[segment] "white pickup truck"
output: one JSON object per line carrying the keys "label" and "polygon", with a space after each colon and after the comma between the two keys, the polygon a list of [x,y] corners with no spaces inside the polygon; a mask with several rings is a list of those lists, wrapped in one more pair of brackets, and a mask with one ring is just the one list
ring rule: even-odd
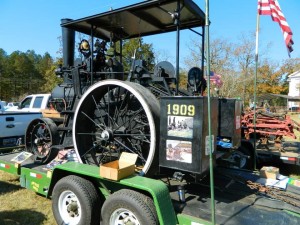
{"label": "white pickup truck", "polygon": [[42,108],[43,109],[46,109],[48,103],[51,96],[51,94],[32,94],[34,95],[29,95],[27,96],[22,100],[17,108],[12,107],[5,110],[7,112],[30,112],[40,112]]}
{"label": "white pickup truck", "polygon": [[24,98],[20,103],[19,107],[11,109],[3,110],[4,106],[0,105],[2,110],[0,114],[0,150],[12,148],[18,147],[22,147],[24,143],[24,138],[27,126],[32,120],[37,118],[41,118],[42,116],[41,110],[47,108],[48,103],[51,96],[50,94],[33,94],[35,95],[30,95]]}

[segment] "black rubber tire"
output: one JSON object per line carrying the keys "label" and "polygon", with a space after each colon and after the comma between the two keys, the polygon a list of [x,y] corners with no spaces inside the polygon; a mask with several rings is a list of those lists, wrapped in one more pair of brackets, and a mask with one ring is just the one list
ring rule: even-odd
{"label": "black rubber tire", "polygon": [[[101,212],[102,223],[101,224],[105,225],[109,225],[116,224],[114,220],[114,215],[117,211],[121,210],[132,214],[127,217],[123,218],[125,219],[132,218],[132,224],[135,224],[133,220],[137,220],[139,225],[158,225],[159,223],[153,200],[149,197],[138,192],[126,189],[118,191],[111,195],[104,203]],[[119,219],[122,217],[120,213]]]}
{"label": "black rubber tire", "polygon": [[[54,187],[52,195],[52,208],[53,214],[57,223],[57,224],[61,224],[94,225],[100,225],[100,215],[101,203],[99,195],[94,185],[89,181],[83,178],[74,175],[70,175],[65,177],[58,181]],[[60,208],[62,201],[63,193],[69,192],[75,195],[81,206],[80,216],[80,220],[75,223],[69,222],[65,220],[69,219],[64,217],[66,216],[62,216],[62,210],[64,210]]]}
{"label": "black rubber tire", "polygon": [[240,169],[253,169],[253,163],[254,161],[253,156],[249,150],[245,147],[243,146],[239,146],[238,150],[236,150],[240,152],[249,158],[246,159],[246,161]]}

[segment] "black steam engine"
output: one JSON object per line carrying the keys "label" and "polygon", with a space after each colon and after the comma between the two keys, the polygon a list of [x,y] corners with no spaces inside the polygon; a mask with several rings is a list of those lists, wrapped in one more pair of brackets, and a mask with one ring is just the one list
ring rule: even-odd
{"label": "black steam engine", "polygon": [[[122,151],[138,154],[137,168],[141,173],[150,174],[156,171],[160,167],[166,167],[200,173],[208,169],[208,156],[205,144],[207,133],[206,112],[207,98],[200,97],[206,88],[206,82],[203,76],[203,72],[200,68],[194,67],[188,73],[188,84],[185,90],[180,90],[178,86],[179,68],[179,34],[181,29],[192,29],[200,26],[202,33],[199,37],[204,36],[205,16],[201,9],[191,1],[165,0],[161,1],[147,1],[134,5],[77,20],[62,19],[63,53],[63,65],[57,70],[57,74],[63,78],[63,82],[52,91],[52,100],[49,105],[49,114],[45,114],[44,118],[33,120],[27,129],[25,140],[27,150],[33,152],[38,162],[46,163],[53,159],[61,149],[75,149],[79,162],[98,166],[103,163],[117,159]],[[144,60],[133,57],[131,63],[130,71],[124,71],[122,64],[122,40],[167,32],[176,31],[176,69],[169,63],[164,61],[156,65],[153,72],[149,71]],[[74,60],[75,44],[75,31],[88,35],[90,39],[81,39],[78,49],[82,58]],[[213,119],[217,120],[217,103],[214,99],[212,106]],[[183,152],[184,157],[175,158],[177,149]],[[113,54],[108,54],[107,43],[111,44]],[[52,109],[57,111],[56,115],[50,113]],[[119,44],[119,52],[116,51],[116,44]],[[205,38],[200,38],[203,46]],[[213,129],[216,137],[216,124]],[[202,68],[204,68],[204,60],[202,60]]]}

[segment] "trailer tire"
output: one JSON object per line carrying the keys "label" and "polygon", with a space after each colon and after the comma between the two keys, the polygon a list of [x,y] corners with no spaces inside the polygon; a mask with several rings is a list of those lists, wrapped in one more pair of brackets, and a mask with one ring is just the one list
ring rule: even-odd
{"label": "trailer tire", "polygon": [[153,200],[149,197],[143,194],[130,190],[124,189],[119,191],[118,191],[111,195],[104,203],[101,212],[101,216],[103,225],[107,225],[116,224],[117,221],[122,222],[121,224],[126,224],[126,222],[132,222],[129,224],[150,225],[158,225],[159,223]]}
{"label": "trailer tire", "polygon": [[52,197],[52,210],[57,224],[82,225],[96,225],[100,225],[100,211],[101,205],[99,196],[95,187],[91,182],[83,178],[74,175],[70,175],[59,180],[54,187]]}
{"label": "trailer tire", "polygon": [[249,150],[245,147],[243,146],[239,146],[238,150],[236,150],[240,152],[244,155],[248,157],[241,160],[243,160],[240,166],[240,169],[253,169],[253,156]]}

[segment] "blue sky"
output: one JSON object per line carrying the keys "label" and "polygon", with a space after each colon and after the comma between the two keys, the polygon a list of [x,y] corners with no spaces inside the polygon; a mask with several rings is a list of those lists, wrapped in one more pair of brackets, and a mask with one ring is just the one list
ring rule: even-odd
{"label": "blue sky", "polygon": [[[130,4],[141,2],[137,0],[112,0],[108,1],[94,0],[83,1],[73,0],[0,0],[0,39],[1,43],[0,47],[9,54],[17,50],[23,51],[32,50],[39,54],[43,54],[48,51],[53,57],[60,56],[56,53],[59,48],[59,43],[58,38],[61,34],[60,19],[65,18],[76,19],[100,13],[109,10],[111,7],[115,9]],[[210,0],[210,17],[211,25],[210,30],[211,38],[223,38],[235,42],[243,33],[248,34],[255,31],[256,25],[257,0]],[[279,61],[288,59],[287,51],[284,42],[283,36],[278,24],[272,21],[270,16],[261,16],[260,24],[261,30],[259,38],[260,45],[265,45],[270,42],[273,45],[269,49],[269,57],[274,60]],[[292,59],[300,57],[300,27],[299,23],[300,19],[300,0],[278,0],[281,8],[293,32],[294,50],[291,55]],[[175,55],[175,34],[170,34],[159,37],[152,36],[145,39],[145,42],[152,43],[154,48],[158,51],[164,51],[172,57]],[[181,54],[188,55],[187,46],[194,34],[190,32],[182,32],[181,37]],[[195,2],[205,11],[205,0],[196,0]]]}

